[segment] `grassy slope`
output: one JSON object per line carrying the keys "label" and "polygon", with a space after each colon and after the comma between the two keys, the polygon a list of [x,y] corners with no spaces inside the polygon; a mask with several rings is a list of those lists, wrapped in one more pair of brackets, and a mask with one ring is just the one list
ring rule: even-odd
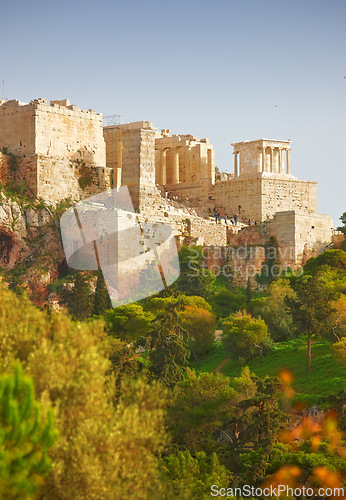
{"label": "grassy slope", "polygon": [[[274,376],[278,375],[280,369],[285,368],[289,369],[293,374],[295,378],[292,387],[296,391],[300,398],[312,402],[317,400],[319,396],[323,396],[332,394],[336,394],[342,390],[346,383],[346,367],[339,364],[332,352],[330,343],[322,340],[315,340],[312,349],[312,371],[308,375],[307,370],[306,345],[304,338],[288,342],[278,344],[276,350],[266,355],[260,364],[257,358],[247,363],[252,372],[261,377],[267,375]],[[197,372],[212,371],[229,355],[224,351],[221,343],[217,343],[207,358],[203,360],[200,367],[193,366]],[[224,374],[231,377],[239,376],[242,366],[237,362],[230,360],[223,367],[220,371]]]}

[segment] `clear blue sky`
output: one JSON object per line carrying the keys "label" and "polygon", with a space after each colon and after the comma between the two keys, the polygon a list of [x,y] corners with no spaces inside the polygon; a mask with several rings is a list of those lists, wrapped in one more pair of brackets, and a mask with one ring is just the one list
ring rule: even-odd
{"label": "clear blue sky", "polygon": [[233,160],[231,142],[257,138],[292,139],[291,167],[293,175],[302,179],[318,181],[318,209],[320,213],[329,213],[337,226],[339,217],[346,209],[346,127],[345,123],[346,73],[346,2],[342,0],[321,1],[317,0],[282,1],[262,0],[172,0],[76,1],[0,0],[1,29],[0,34],[0,80],[5,80],[5,97],[27,101],[41,96],[50,99],[69,98],[72,103],[84,109],[92,108],[105,114],[120,114],[123,121],[150,120],[158,129],[170,128],[173,133],[191,133],[201,138],[208,137],[216,149],[216,164],[222,171],[233,171]]}

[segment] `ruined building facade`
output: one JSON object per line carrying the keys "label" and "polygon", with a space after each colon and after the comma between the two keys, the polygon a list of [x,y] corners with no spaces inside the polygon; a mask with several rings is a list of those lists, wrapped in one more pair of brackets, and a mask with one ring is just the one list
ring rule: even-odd
{"label": "ruined building facade", "polygon": [[[293,265],[302,263],[312,251],[318,251],[330,243],[332,236],[332,222],[330,216],[317,214],[316,182],[300,180],[292,175],[289,155],[292,142],[264,139],[234,143],[234,174],[215,173],[214,149],[207,139],[198,139],[192,135],[171,135],[168,129],[157,131],[150,122],[145,121],[102,127],[102,116],[92,110],[84,111],[70,104],[68,100],[51,101],[49,106],[45,99],[37,99],[26,105],[17,101],[0,101],[0,181],[7,181],[9,169],[9,153],[17,157],[19,169],[14,173],[18,182],[24,178],[29,188],[37,197],[54,202],[67,198],[78,200],[114,187],[127,185],[135,208],[143,219],[160,220],[171,225],[179,241],[206,245],[237,246],[245,242],[261,246],[270,233],[276,236],[280,245],[288,251],[287,264]],[[213,217],[215,210],[230,218],[237,214],[239,222],[246,224],[249,219],[257,223],[255,227],[240,225],[234,227],[224,224],[215,224]]]}

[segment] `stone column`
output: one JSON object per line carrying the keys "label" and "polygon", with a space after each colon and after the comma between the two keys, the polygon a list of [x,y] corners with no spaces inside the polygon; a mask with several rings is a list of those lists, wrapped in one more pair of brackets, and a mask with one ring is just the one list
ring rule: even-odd
{"label": "stone column", "polygon": [[174,149],[172,152],[173,156],[172,161],[172,183],[175,184],[179,183],[179,153],[178,149]]}
{"label": "stone column", "polygon": [[266,158],[266,154],[265,152],[266,150],[264,146],[262,149],[262,172],[265,172],[266,165],[265,167],[266,160],[265,162]]}
{"label": "stone column", "polygon": [[290,164],[289,149],[287,149],[286,152],[286,173],[289,174],[290,174]]}
{"label": "stone column", "polygon": [[187,147],[186,151],[185,152],[185,183],[187,183],[191,181],[192,169],[192,152],[191,147]]}
{"label": "stone column", "polygon": [[166,149],[162,149],[160,153],[161,158],[160,159],[160,183],[161,185],[165,185],[166,183],[166,175],[167,161],[166,163],[167,157],[167,151]]}
{"label": "stone column", "polygon": [[273,170],[273,159],[274,149],[272,146],[270,149],[270,171],[272,174]]}
{"label": "stone column", "polygon": [[207,148],[207,178],[213,180],[214,177],[213,174],[215,171],[215,165],[214,154],[214,150],[210,148]]}
{"label": "stone column", "polygon": [[120,141],[117,141],[116,161],[116,182],[114,187],[119,188],[121,185],[122,162],[123,145],[122,140],[118,140]]}
{"label": "stone column", "polygon": [[234,153],[234,176],[235,178],[238,177],[238,152],[234,152],[233,155]]}
{"label": "stone column", "polygon": [[280,147],[278,150],[278,172],[281,173],[282,173],[282,150]]}

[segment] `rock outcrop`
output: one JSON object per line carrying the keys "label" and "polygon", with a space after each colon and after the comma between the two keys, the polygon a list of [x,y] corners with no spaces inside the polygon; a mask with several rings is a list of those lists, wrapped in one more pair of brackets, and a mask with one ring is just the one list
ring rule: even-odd
{"label": "rock outcrop", "polygon": [[26,202],[22,202],[18,199],[12,198],[1,192],[0,197],[0,267],[1,273],[5,279],[11,280],[14,275],[28,291],[35,302],[42,304],[48,296],[47,285],[57,279],[59,275],[59,270],[64,264],[64,256],[58,224],[53,214],[42,205]]}

